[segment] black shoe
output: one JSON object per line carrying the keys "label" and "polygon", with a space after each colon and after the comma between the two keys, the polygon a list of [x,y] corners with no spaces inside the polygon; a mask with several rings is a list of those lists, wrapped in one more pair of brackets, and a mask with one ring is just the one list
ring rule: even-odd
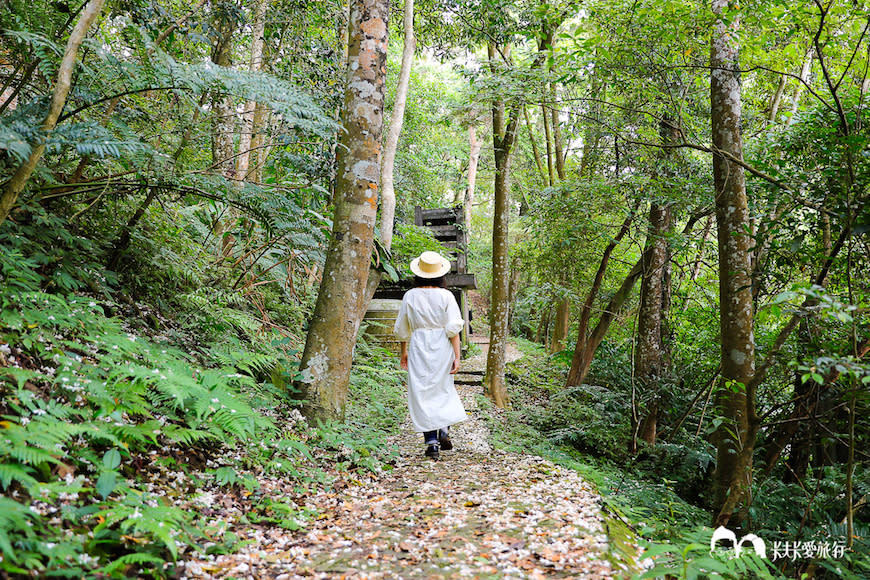
{"label": "black shoe", "polygon": [[451,441],[448,435],[447,429],[440,429],[438,433],[439,439],[440,449],[447,451],[452,450],[453,446]]}
{"label": "black shoe", "polygon": [[440,458],[439,446],[436,442],[435,444],[429,444],[424,454],[425,456],[430,458],[436,461]]}

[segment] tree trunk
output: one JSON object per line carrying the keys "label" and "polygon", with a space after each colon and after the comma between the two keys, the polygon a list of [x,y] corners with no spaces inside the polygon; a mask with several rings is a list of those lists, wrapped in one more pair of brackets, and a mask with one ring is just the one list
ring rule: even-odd
{"label": "tree trunk", "polygon": [[[492,107],[494,155],[495,165],[493,230],[492,239],[492,289],[490,313],[490,342],[487,358],[487,366],[484,378],[485,393],[498,407],[505,408],[509,403],[505,380],[506,352],[510,304],[509,286],[510,280],[510,270],[508,250],[508,230],[510,210],[509,195],[510,191],[510,161],[512,149],[515,142],[519,116],[519,111],[513,111],[507,120],[503,98],[497,98]],[[488,48],[490,63],[495,59],[495,46],[490,44]]]}
{"label": "tree trunk", "polygon": [[555,163],[556,175],[561,183],[566,178],[564,161],[565,157],[563,140],[559,120],[558,111],[556,107],[557,102],[557,92],[555,84],[551,82],[549,86],[550,93],[553,105],[550,110],[553,136],[553,152],[555,159]]}
{"label": "tree trunk", "polygon": [[[587,124],[586,130],[583,140],[583,150],[579,172],[581,177],[587,176],[588,172],[594,170],[598,156],[599,145],[602,133],[599,123],[593,122]],[[593,120],[597,120],[600,115],[601,104],[606,98],[605,88],[603,88],[598,67],[592,72],[591,85],[591,94],[596,100],[590,103],[590,110],[589,115]]]}
{"label": "tree trunk", "polygon": [[696,281],[699,275],[706,243],[709,237],[713,221],[713,217],[711,214],[705,222],[704,228],[699,240],[698,249],[695,260],[691,269],[690,278],[691,281]]}
{"label": "tree trunk", "polygon": [[545,134],[545,140],[547,160],[547,184],[549,187],[553,187],[555,183],[554,170],[554,159],[551,135],[551,127],[550,123],[551,119],[546,108],[546,105],[542,105],[542,115]]}
{"label": "tree trunk", "polygon": [[[214,115],[212,129],[212,159],[213,167],[218,170],[220,174],[229,179],[234,179],[236,175],[234,156],[233,138],[235,122],[235,114],[230,97],[223,95],[216,95],[213,101]],[[219,9],[215,14],[215,26],[219,36],[212,53],[212,63],[222,67],[229,67],[231,63],[232,42],[236,27],[235,23],[228,14],[222,14]]]}
{"label": "tree trunk", "polygon": [[[250,177],[250,162],[254,132],[261,129],[255,123],[257,105],[256,101],[247,101],[242,114],[241,132],[239,138],[237,169],[239,179],[246,180]],[[251,56],[249,66],[250,72],[258,72],[262,70],[263,54],[265,43],[265,23],[268,0],[257,0],[254,8],[252,40],[251,45]],[[255,168],[257,164],[255,155]]]}
{"label": "tree trunk", "polygon": [[[643,273],[638,314],[638,335],[635,353],[635,378],[643,399],[647,401],[645,409],[632,414],[633,417],[642,417],[633,432],[649,445],[655,445],[660,404],[660,391],[659,384],[663,376],[669,370],[670,360],[668,317],[671,299],[670,280],[670,251],[668,239],[672,225],[672,212],[669,206],[654,202],[650,204],[649,227],[646,245],[650,251],[648,260],[643,266]],[[667,145],[679,142],[681,130],[666,114],[660,122],[660,133],[663,144]],[[661,154],[663,162],[669,157],[671,149],[664,148]],[[636,452],[636,438],[632,437],[632,452]],[[655,170],[655,179],[661,170]]]}
{"label": "tree trunk", "polygon": [[302,411],[312,421],[342,419],[344,414],[354,346],[365,306],[366,289],[373,246],[380,172],[380,155],[385,89],[385,73],[388,38],[388,0],[352,0],[349,28],[348,78],[342,116],[344,129],[338,153],[336,191],[332,236],[329,245],[319,293],[300,365],[302,376],[300,384],[305,400]]}
{"label": "tree trunk", "polygon": [[[83,10],[79,19],[69,36],[58,72],[48,112],[40,127],[40,132],[44,135],[54,130],[65,104],[72,85],[72,78],[79,49],[89,30],[101,12],[104,0],[90,0]],[[28,158],[16,171],[5,185],[0,196],[0,225],[5,221],[28,182],[45,151],[45,136],[32,149]]]}
{"label": "tree trunk", "polygon": [[775,123],[779,110],[782,95],[786,86],[787,76],[782,73],[777,88],[771,100],[768,115],[767,124],[771,125]]}
{"label": "tree trunk", "polygon": [[[754,311],[751,287],[751,256],[752,240],[749,234],[750,220],[743,168],[720,155],[713,155],[713,165],[718,242],[721,351],[721,373],[724,384],[717,396],[716,403],[723,422],[713,436],[718,451],[714,477],[714,505],[719,509],[714,525],[725,525],[748,494],[751,481],[752,452],[759,422],[755,412],[754,392],[749,394],[747,388],[755,373],[755,346],[753,334]],[[739,30],[738,8],[732,0],[712,0],[712,11],[721,18],[716,23],[711,48],[711,119],[714,150],[723,151],[742,161],[741,106],[737,35]],[[726,9],[729,13],[728,22],[720,17]]]}
{"label": "tree trunk", "polygon": [[138,207],[119,234],[113,245],[112,250],[106,264],[107,270],[116,271],[121,262],[121,258],[128,247],[131,240],[131,234],[159,192],[159,188],[155,187],[149,187],[145,198]]}
{"label": "tree trunk", "polygon": [[[577,342],[566,381],[566,387],[582,385],[587,375],[595,352],[605,336],[611,323],[628,298],[637,280],[643,272],[643,264],[649,249],[645,251],[629,272],[619,288],[608,303],[591,333],[587,332],[591,314],[592,305],[600,287],[610,258],[610,254],[627,231],[634,216],[634,212],[626,219],[617,235],[608,246],[602,258],[595,280],[581,312]],[[691,232],[696,222],[708,213],[704,211],[692,215],[682,230],[682,234],[686,235]]]}
{"label": "tree trunk", "polygon": [[251,134],[250,151],[247,172],[247,181],[254,183],[260,183],[262,180],[262,173],[263,167],[266,161],[267,153],[265,146],[266,141],[265,137],[266,131],[268,113],[266,107],[260,103],[257,102],[253,113]]}
{"label": "tree trunk", "polygon": [[[552,338],[549,351],[552,354],[565,350],[565,340],[568,334],[570,322],[570,303],[568,297],[564,297],[556,303],[555,316]],[[564,276],[561,282],[563,286],[568,283]]]}
{"label": "tree trunk", "polygon": [[473,207],[476,185],[476,179],[482,145],[481,141],[477,139],[476,129],[473,125],[468,127],[469,145],[469,158],[467,180],[467,185],[463,202],[464,212],[464,224],[466,228],[466,245],[468,241],[468,229],[471,225]]}
{"label": "tree trunk", "polygon": [[543,181],[547,181],[547,175],[543,168],[543,164],[540,153],[528,113],[528,109],[524,106],[523,113],[525,122],[529,136],[529,141],[531,145],[534,159],[539,173]]}
{"label": "tree trunk", "polygon": [[396,202],[394,187],[394,163],[405,112],[411,69],[414,57],[415,41],[413,25],[414,20],[414,0],[405,0],[403,25],[404,35],[404,42],[399,79],[387,137],[384,151],[381,172],[381,214],[380,223],[381,239],[385,248],[389,250],[392,242]]}
{"label": "tree trunk", "polygon": [[[509,304],[515,304],[520,285],[522,270],[521,270],[519,258],[515,256],[512,261],[509,285]],[[514,324],[514,309],[510,307],[509,312],[508,329],[512,328]]]}
{"label": "tree trunk", "polygon": [[791,127],[796,119],[802,95],[805,89],[805,85],[809,80],[812,67],[813,55],[813,50],[809,50],[803,63],[800,75],[800,82],[797,84],[793,98],[791,112],[787,122],[787,127]]}
{"label": "tree trunk", "polygon": [[[552,152],[555,162],[556,176],[561,184],[566,178],[562,137],[557,108],[557,93],[555,84],[551,82],[547,84],[552,105],[549,112],[550,116],[553,145]],[[568,335],[571,316],[571,305],[570,300],[566,295],[557,303],[552,343],[550,349],[551,353],[560,352],[565,349],[565,341]],[[552,43],[552,32],[548,32],[545,46],[549,47]],[[567,287],[569,281],[563,274],[562,281],[562,286]]]}
{"label": "tree trunk", "polygon": [[659,407],[658,384],[665,370],[665,344],[663,340],[664,309],[667,293],[665,286],[666,272],[669,257],[667,235],[670,225],[670,208],[652,202],[649,214],[649,232],[647,240],[647,250],[642,268],[642,275],[638,321],[637,342],[635,352],[635,379],[642,398],[647,401],[645,410],[638,413],[641,418],[637,431],[639,437],[649,445],[655,445]]}
{"label": "tree trunk", "polygon": [[535,342],[542,344],[547,347],[549,342],[548,337],[549,323],[551,307],[547,306],[541,312],[539,323],[535,336]]}
{"label": "tree trunk", "polygon": [[[630,225],[634,218],[633,211],[624,221],[616,235],[610,241],[603,254],[595,277],[581,311],[578,329],[578,337],[566,386],[580,385],[585,378],[591,363],[591,355],[588,351],[589,339],[587,335],[594,301],[598,294],[602,285],[611,254],[619,243],[629,230]],[[594,353],[594,347],[591,352]]]}
{"label": "tree trunk", "polygon": [[[587,336],[579,336],[566,381],[566,386],[577,386],[582,385],[589,371],[595,351],[605,337],[611,323],[628,298],[637,280],[643,272],[642,264],[645,257],[642,256],[629,273],[602,313],[593,331]],[[606,269],[606,262],[603,258],[602,265]]]}

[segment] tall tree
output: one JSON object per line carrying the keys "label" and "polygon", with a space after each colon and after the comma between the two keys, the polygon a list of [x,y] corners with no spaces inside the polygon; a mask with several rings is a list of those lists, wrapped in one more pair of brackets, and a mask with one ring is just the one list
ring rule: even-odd
{"label": "tall tree", "polygon": [[[253,152],[251,147],[255,143],[260,144],[262,140],[253,138],[254,134],[262,130],[262,114],[258,116],[257,111],[259,104],[249,99],[245,104],[242,115],[241,132],[239,137],[237,169],[239,179],[247,180],[251,177],[250,160]],[[252,72],[259,72],[262,68],[265,39],[265,25],[268,0],[256,0],[253,12],[253,27],[251,45],[251,55],[248,69]],[[254,154],[254,167],[258,168],[258,155]]]}
{"label": "tall tree", "polygon": [[[670,251],[668,238],[672,224],[672,209],[667,200],[654,199],[650,205],[646,246],[647,250],[644,254],[637,327],[637,340],[635,352],[635,382],[645,403],[633,409],[632,421],[634,426],[632,441],[633,452],[638,437],[650,445],[655,445],[660,401],[660,384],[669,363],[667,336],[667,319],[670,300],[670,278],[669,273]],[[664,145],[676,143],[679,131],[668,115],[660,121],[660,133]],[[659,156],[663,165],[671,151],[665,147]],[[653,179],[662,179],[661,170],[655,170]]]}
{"label": "tall tree", "polygon": [[352,0],[350,9],[347,84],[342,116],[343,132],[338,150],[336,191],[332,235],[327,253],[320,289],[300,365],[303,377],[299,383],[304,395],[303,413],[311,420],[329,420],[343,418],[354,347],[365,306],[366,288],[373,246],[380,172],[381,137],[383,122],[389,5],[387,0]]}
{"label": "tall tree", "polygon": [[[741,127],[742,101],[739,71],[739,50],[740,12],[736,0],[713,0],[712,9],[717,18],[711,45],[711,77],[710,88],[712,141],[714,150],[721,153],[713,156],[713,170],[719,259],[720,350],[722,386],[718,391],[716,403],[723,420],[714,436],[717,449],[717,459],[714,477],[714,505],[721,507],[738,505],[747,492],[751,481],[751,454],[738,453],[747,446],[752,447],[750,422],[756,420],[754,395],[746,390],[755,375],[754,309],[751,279],[751,257],[750,216],[744,175]],[[722,508],[716,518],[716,525],[724,525],[732,515]]]}
{"label": "tall tree", "polygon": [[403,23],[404,41],[399,79],[383,156],[381,172],[381,219],[380,224],[381,240],[385,248],[389,250],[392,243],[393,231],[396,203],[396,197],[394,187],[394,168],[396,153],[403,124],[410,79],[410,74],[414,57],[415,46],[414,25],[414,0],[405,0],[404,5]]}
{"label": "tall tree", "polygon": [[28,182],[45,151],[46,146],[45,141],[46,135],[55,129],[72,86],[72,78],[80,47],[88,32],[102,10],[104,0],[90,0],[83,10],[67,41],[63,58],[59,67],[48,112],[40,127],[42,139],[32,147],[29,156],[8,181],[0,194],[0,225],[5,221]]}
{"label": "tall tree", "polygon": [[[666,369],[666,346],[663,334],[666,323],[665,317],[667,313],[664,307],[667,301],[668,292],[665,286],[667,282],[667,268],[669,257],[667,236],[671,221],[671,210],[667,205],[654,202],[650,205],[647,243],[647,249],[643,257],[640,303],[638,309],[637,340],[635,352],[635,382],[646,403],[638,410],[634,410],[633,420],[636,436],[651,445],[655,445],[659,410],[659,384]],[[636,440],[633,436],[633,447]]]}
{"label": "tall tree", "polygon": [[[232,179],[236,178],[236,165],[234,155],[233,139],[235,123],[235,115],[231,97],[225,94],[214,95],[213,104],[215,112],[212,122],[212,162],[214,167],[227,178]],[[228,0],[224,0],[214,5],[213,18],[214,28],[216,37],[212,50],[211,59],[214,64],[221,67],[230,67],[232,63],[232,49],[234,36],[238,26],[236,7]]]}
{"label": "tall tree", "polygon": [[[510,208],[510,163],[512,150],[516,140],[521,108],[513,106],[509,113],[503,95],[496,95],[492,104],[493,142],[495,166],[492,247],[492,281],[490,319],[490,344],[487,356],[487,366],[484,379],[485,394],[499,407],[506,407],[509,402],[505,381],[506,351],[509,328],[510,302],[510,266],[508,248],[508,239]],[[509,59],[510,51],[508,46],[499,47],[491,43],[488,47],[489,62],[492,69],[496,67],[496,54],[500,53]]]}
{"label": "tall tree", "polygon": [[471,124],[468,128],[469,150],[469,156],[467,174],[467,183],[463,200],[464,216],[464,223],[466,228],[470,227],[476,187],[477,173],[482,145],[482,141],[477,138],[477,133],[475,125]]}

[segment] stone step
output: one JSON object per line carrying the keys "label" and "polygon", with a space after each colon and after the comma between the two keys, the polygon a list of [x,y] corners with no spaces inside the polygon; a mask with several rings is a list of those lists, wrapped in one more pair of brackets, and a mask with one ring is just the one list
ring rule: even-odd
{"label": "stone step", "polygon": [[481,374],[458,373],[454,377],[454,384],[461,385],[481,385],[483,376]]}

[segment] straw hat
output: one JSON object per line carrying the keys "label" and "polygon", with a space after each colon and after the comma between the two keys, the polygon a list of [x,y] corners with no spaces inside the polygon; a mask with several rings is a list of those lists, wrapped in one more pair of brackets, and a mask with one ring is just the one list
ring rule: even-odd
{"label": "straw hat", "polygon": [[442,276],[450,271],[451,265],[449,261],[436,252],[430,251],[425,251],[419,257],[412,260],[410,264],[411,271],[417,276],[423,278],[437,278]]}

